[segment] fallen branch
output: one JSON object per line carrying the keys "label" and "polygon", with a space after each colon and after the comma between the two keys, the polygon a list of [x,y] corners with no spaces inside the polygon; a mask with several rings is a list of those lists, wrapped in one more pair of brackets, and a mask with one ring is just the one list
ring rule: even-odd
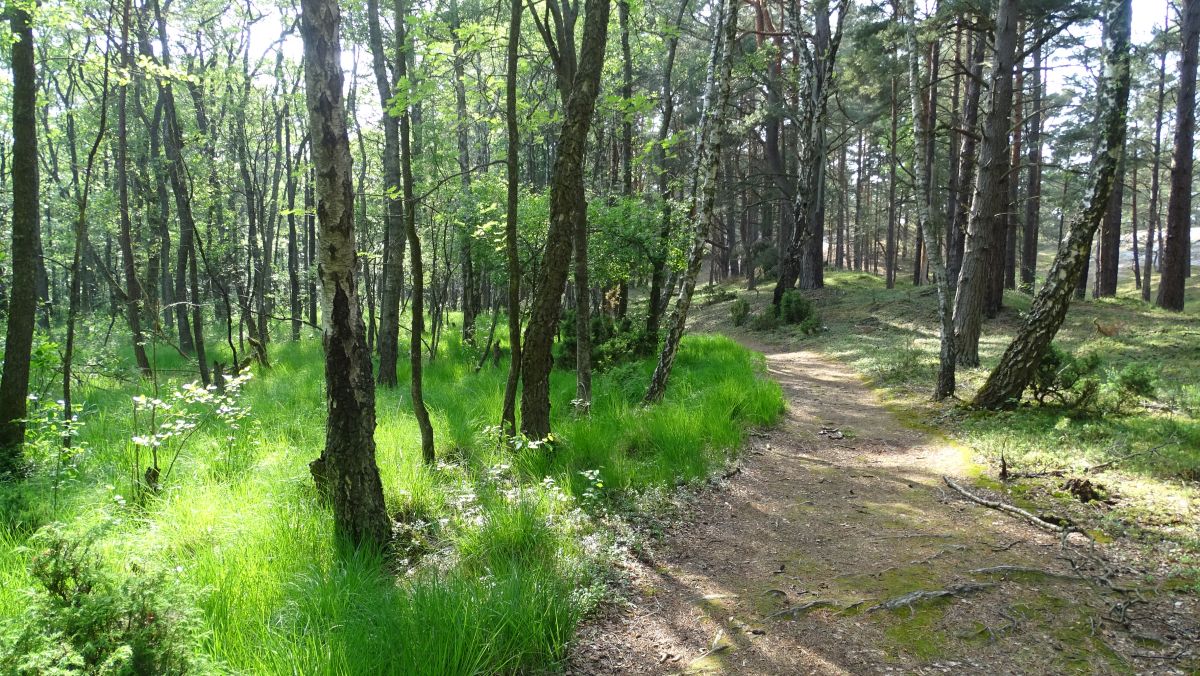
{"label": "fallen branch", "polygon": [[996,585],[989,583],[963,583],[936,590],[918,590],[886,600],[869,608],[866,612],[874,612],[880,610],[896,610],[907,607],[911,611],[915,612],[913,605],[917,603],[926,602],[942,598],[957,596],[978,592]]}
{"label": "fallen branch", "polygon": [[1061,533],[1067,532],[1067,528],[1050,522],[1028,511],[1012,505],[983,498],[970,492],[946,476],[942,476],[945,484],[969,500],[977,504],[1009,514],[1025,520],[1034,525],[1050,532]]}

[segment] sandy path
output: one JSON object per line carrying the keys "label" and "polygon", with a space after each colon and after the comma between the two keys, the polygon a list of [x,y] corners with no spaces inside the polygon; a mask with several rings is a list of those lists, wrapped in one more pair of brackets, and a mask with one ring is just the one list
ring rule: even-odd
{"label": "sandy path", "polygon": [[[1118,673],[1129,670],[1186,673],[1198,653],[1195,597],[1183,597],[1190,606],[1162,620],[1144,609],[1175,599],[1116,607],[1128,600],[1102,585],[1071,578],[1071,559],[1093,571],[1077,545],[1063,550],[1057,538],[997,512],[964,502],[941,485],[941,475],[961,476],[970,472],[969,454],[930,435],[904,426],[847,367],[814,353],[748,345],[767,354],[769,373],[782,384],[789,405],[785,420],[745,453],[739,474],[697,497],[693,510],[641,561],[632,563],[631,606],[606,613],[584,625],[567,671],[580,674],[736,673],[741,674],[854,673]],[[993,586],[896,611],[869,611],[876,603],[918,590],[939,590],[974,582]],[[971,571],[1001,565],[1029,566],[1064,576],[1060,578],[1031,573],[996,575]],[[1183,649],[1185,657],[1169,660],[1134,656],[1173,654]]]}

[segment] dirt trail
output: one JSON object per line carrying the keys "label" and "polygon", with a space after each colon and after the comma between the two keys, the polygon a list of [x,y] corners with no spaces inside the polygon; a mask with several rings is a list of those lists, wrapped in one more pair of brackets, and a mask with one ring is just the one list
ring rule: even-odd
{"label": "dirt trail", "polygon": [[[1073,576],[1073,564],[1092,575],[1121,569],[1110,563],[1100,564],[1079,541],[1063,550],[1059,538],[1001,513],[966,502],[941,484],[942,475],[965,477],[971,473],[970,453],[934,436],[903,425],[847,367],[814,353],[748,344],[766,354],[770,376],[780,381],[789,405],[785,420],[747,450],[736,475],[698,496],[691,511],[642,560],[631,564],[631,606],[612,610],[584,626],[567,671],[578,674],[738,673],[742,674],[859,673],[1187,673],[1195,667],[1198,608],[1194,597],[1136,596]],[[962,589],[955,595],[891,610],[871,607],[911,592]],[[994,573],[972,572],[998,566],[1018,566],[1046,571]]]}

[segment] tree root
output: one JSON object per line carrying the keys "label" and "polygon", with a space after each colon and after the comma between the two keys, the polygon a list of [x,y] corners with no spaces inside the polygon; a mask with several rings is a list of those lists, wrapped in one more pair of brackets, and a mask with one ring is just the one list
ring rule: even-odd
{"label": "tree root", "polygon": [[915,612],[914,604],[931,601],[942,598],[957,596],[978,592],[996,586],[990,583],[976,583],[970,582],[950,586],[944,589],[932,590],[918,590],[886,600],[869,608],[866,612],[874,612],[880,610],[897,610],[901,608],[908,608],[911,612]]}
{"label": "tree root", "polygon": [[1055,524],[1021,508],[1001,502],[986,499],[972,493],[946,476],[942,476],[945,484],[967,499],[974,503],[1018,517],[1044,530],[1059,534],[1063,534],[1077,530],[1072,527]]}
{"label": "tree root", "polygon": [[999,565],[995,566],[976,569],[969,571],[971,575],[996,575],[1025,574],[1038,575],[1049,578],[1055,578],[1080,582],[1086,582],[1087,580],[1076,574],[1060,573],[1038,568],[1015,565]]}

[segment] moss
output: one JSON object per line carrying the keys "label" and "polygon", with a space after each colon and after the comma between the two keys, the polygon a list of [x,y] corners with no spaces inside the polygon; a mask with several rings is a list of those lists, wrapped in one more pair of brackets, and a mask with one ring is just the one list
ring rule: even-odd
{"label": "moss", "polygon": [[945,612],[946,601],[938,601],[915,608],[911,611],[904,609],[891,613],[885,621],[893,622],[884,632],[888,642],[884,652],[893,659],[903,653],[924,661],[937,658],[945,654],[952,638],[940,628]]}

